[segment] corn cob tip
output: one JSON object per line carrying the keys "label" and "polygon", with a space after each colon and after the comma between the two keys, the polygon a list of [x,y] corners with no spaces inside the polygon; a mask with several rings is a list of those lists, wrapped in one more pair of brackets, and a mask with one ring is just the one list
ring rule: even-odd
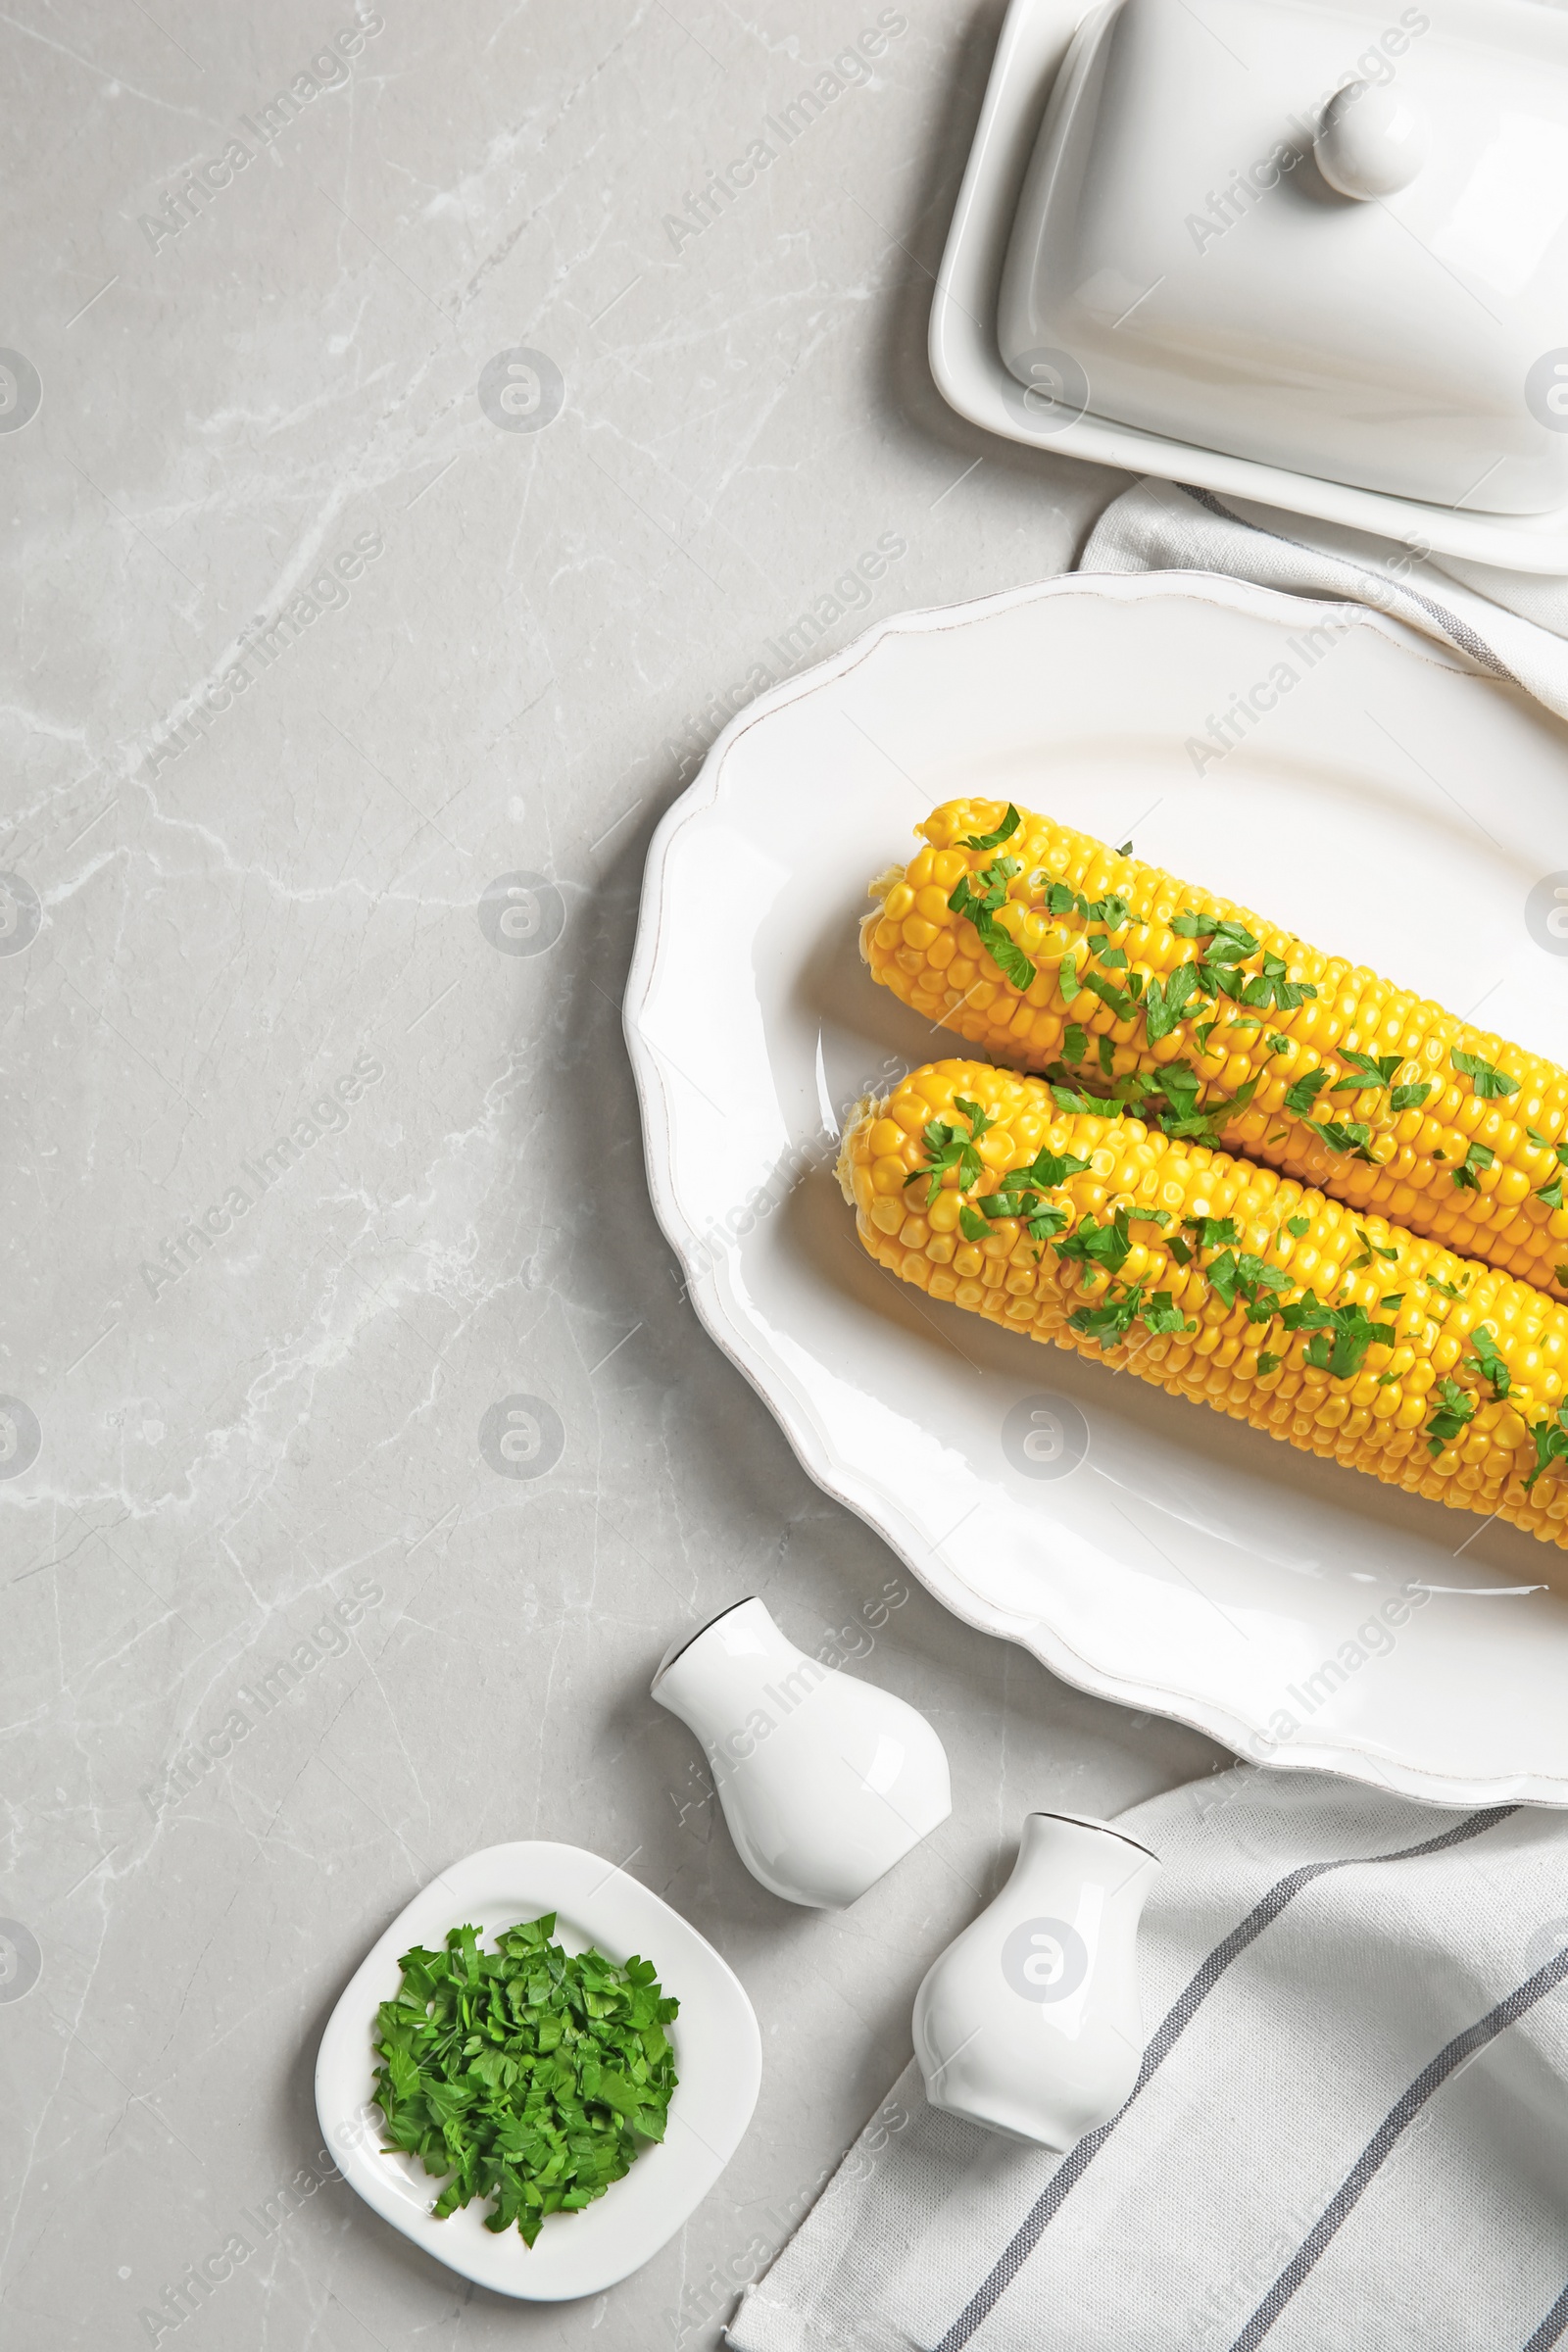
{"label": "corn cob tip", "polygon": [[849,1114],[834,1170],[844,1200],[851,1208],[856,1206],[854,1152],[857,1138],[868,1130],[869,1125],[883,1115],[890,1098],[866,1094],[858,1098]]}
{"label": "corn cob tip", "polygon": [[869,883],[866,895],[876,903],[860,920],[858,937],[861,960],[869,967],[873,966],[872,937],[883,916],[884,903],[890,891],[903,881],[905,869],[903,865],[895,864],[887,867]]}

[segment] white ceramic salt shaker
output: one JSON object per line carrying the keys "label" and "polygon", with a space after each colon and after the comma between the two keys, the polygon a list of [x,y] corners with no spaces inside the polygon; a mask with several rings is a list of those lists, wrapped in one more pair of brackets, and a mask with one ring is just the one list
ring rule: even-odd
{"label": "white ceramic salt shaker", "polygon": [[927,1719],[896,1695],[829,1668],[789,1642],[760,1599],[751,1596],[667,1651],[652,1683],[652,1697],[686,1723],[705,1747],[729,1832],[746,1866],[772,1892],[801,1905],[833,1910],[851,1904],[951,1813],[951,1784],[945,1749]]}
{"label": "white ceramic salt shaker", "polygon": [[1137,1932],[1144,1905],[1160,1864],[1152,1852],[1124,1834],[1094,1819],[1040,1812],[1026,1817],[1014,1871],[997,1899],[937,1959],[918,1989],[913,2016],[914,2046],[930,2104],[1015,2138],[1062,2151],[1116,2113],[1134,2087],[1144,2048],[1136,1970]]}

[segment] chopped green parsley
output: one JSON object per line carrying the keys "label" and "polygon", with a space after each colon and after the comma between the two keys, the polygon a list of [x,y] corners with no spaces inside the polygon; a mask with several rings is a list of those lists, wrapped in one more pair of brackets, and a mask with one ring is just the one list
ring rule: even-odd
{"label": "chopped green parsley", "polygon": [[1375,1058],[1360,1053],[1347,1051],[1342,1057],[1355,1074],[1338,1081],[1332,1091],[1336,1093],[1352,1092],[1384,1091],[1389,1088],[1402,1058],[1397,1054]]}
{"label": "chopped green parsley", "polygon": [[968,1137],[947,1122],[933,1119],[923,1131],[922,1141],[927,1153],[927,1166],[904,1178],[905,1190],[930,1172],[927,1207],[934,1203],[942,1187],[942,1177],[949,1169],[957,1169],[959,1191],[966,1191],[981,1178],[985,1166],[975,1146],[995,1124],[976,1102],[955,1097],[955,1109],[970,1123]]}
{"label": "chopped green parsley", "polygon": [[1305,1362],[1338,1378],[1349,1378],[1359,1373],[1372,1345],[1394,1346],[1396,1334],[1392,1326],[1372,1320],[1358,1303],[1337,1308],[1327,1306],[1310,1292],[1299,1300],[1284,1308],[1281,1318],[1287,1331],[1305,1330],[1312,1334],[1305,1351]]}
{"label": "chopped green parsley", "polygon": [[1568,1459],[1568,1404],[1559,1404],[1554,1415],[1533,1424],[1531,1430],[1536,1455],[1535,1465],[1524,1482],[1527,1494],[1532,1489],[1543,1471]]}
{"label": "chopped green parsley", "polygon": [[1476,1401],[1449,1376],[1445,1376],[1438,1384],[1438,1404],[1427,1424],[1429,1454],[1435,1458],[1459,1437],[1475,1415]]}
{"label": "chopped green parsley", "polygon": [[948,902],[949,909],[971,920],[985,951],[1004,975],[1021,993],[1026,993],[1036,978],[1036,968],[997,917],[997,911],[1007,899],[1007,884],[1020,869],[1016,860],[1003,858],[982,871],[977,878],[985,887],[982,895],[975,894],[970,875],[961,875]]}
{"label": "chopped green parsley", "polygon": [[1478,1326],[1470,1337],[1473,1357],[1482,1374],[1490,1382],[1494,1399],[1500,1401],[1509,1396],[1512,1375],[1492,1335],[1484,1326]]}
{"label": "chopped green parsley", "polygon": [[1471,1141],[1468,1146],[1463,1163],[1452,1171],[1452,1181],[1456,1189],[1479,1190],[1478,1172],[1491,1168],[1496,1154],[1488,1147]]}
{"label": "chopped green parsley", "polygon": [[1316,1107],[1315,1097],[1328,1084],[1331,1074],[1328,1069],[1320,1069],[1294,1082],[1285,1092],[1284,1106],[1297,1115],[1309,1118]]}
{"label": "chopped green parsley", "polygon": [[374,2096],[384,2112],[387,2146],[418,2159],[426,2174],[449,2177],[431,2211],[440,2220],[478,2197],[491,2203],[485,2228],[498,2234],[515,2227],[530,2247],[551,2213],[581,2211],[626,2174],[645,2144],[662,2140],[677,2077],[665,2029],[680,2005],[662,1993],[653,1963],[635,1956],[621,1965],[593,1950],[571,1956],[554,1940],[554,1913],[501,1933],[494,1952],[481,1952],[473,1925],[453,1928],[440,1953],[416,1946],[402,1956],[400,1992],[376,2010]]}
{"label": "chopped green parsley", "polygon": [[1450,1056],[1453,1068],[1471,1080],[1473,1093],[1481,1100],[1494,1100],[1507,1098],[1518,1092],[1520,1081],[1496,1068],[1478,1056],[1455,1050]]}
{"label": "chopped green parsley", "polygon": [[1018,808],[1009,802],[1002,824],[991,834],[967,837],[961,846],[973,852],[987,853],[1003,845],[1018,830],[1022,820]]}

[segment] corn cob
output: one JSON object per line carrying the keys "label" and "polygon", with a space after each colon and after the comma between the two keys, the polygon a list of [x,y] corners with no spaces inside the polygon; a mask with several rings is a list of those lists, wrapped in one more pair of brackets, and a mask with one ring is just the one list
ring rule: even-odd
{"label": "corn cob", "polygon": [[1045,1072],[1068,1088],[1149,1103],[1166,1133],[1226,1146],[1548,1290],[1568,1291],[1568,1074],[1346,960],[1329,957],[1251,913],[1049,819],[989,799],[948,802],[918,828],[929,846],[870,886],[882,905],[864,922],[860,943],[874,977],[918,1011],[1014,1067]]}
{"label": "corn cob", "polygon": [[867,1252],[898,1278],[1008,1328],[1106,1361],[1173,1394],[1203,1401],[1277,1438],[1450,1505],[1501,1516],[1544,1542],[1568,1544],[1568,1310],[1519,1281],[1262,1167],[1153,1130],[1140,1119],[1060,1111],[1047,1084],[982,1063],[949,1060],[912,1072],[884,1102],[863,1102],[842,1148],[838,1174]]}

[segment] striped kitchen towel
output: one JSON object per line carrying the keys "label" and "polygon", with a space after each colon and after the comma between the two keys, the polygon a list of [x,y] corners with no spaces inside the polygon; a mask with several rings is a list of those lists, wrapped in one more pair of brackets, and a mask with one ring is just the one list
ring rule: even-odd
{"label": "striped kitchen towel", "polygon": [[747,2294],[727,2333],[735,2352],[1540,2352],[1568,2339],[1568,1815],[1534,1807],[1442,1812],[1337,1779],[1241,1767],[1138,1806],[1120,1821],[1165,1864],[1146,1910],[1139,1956],[1147,2047],[1136,2089],[1117,2116],[1062,2157],[1025,2148],[927,2108],[911,2064],[778,2261]]}

